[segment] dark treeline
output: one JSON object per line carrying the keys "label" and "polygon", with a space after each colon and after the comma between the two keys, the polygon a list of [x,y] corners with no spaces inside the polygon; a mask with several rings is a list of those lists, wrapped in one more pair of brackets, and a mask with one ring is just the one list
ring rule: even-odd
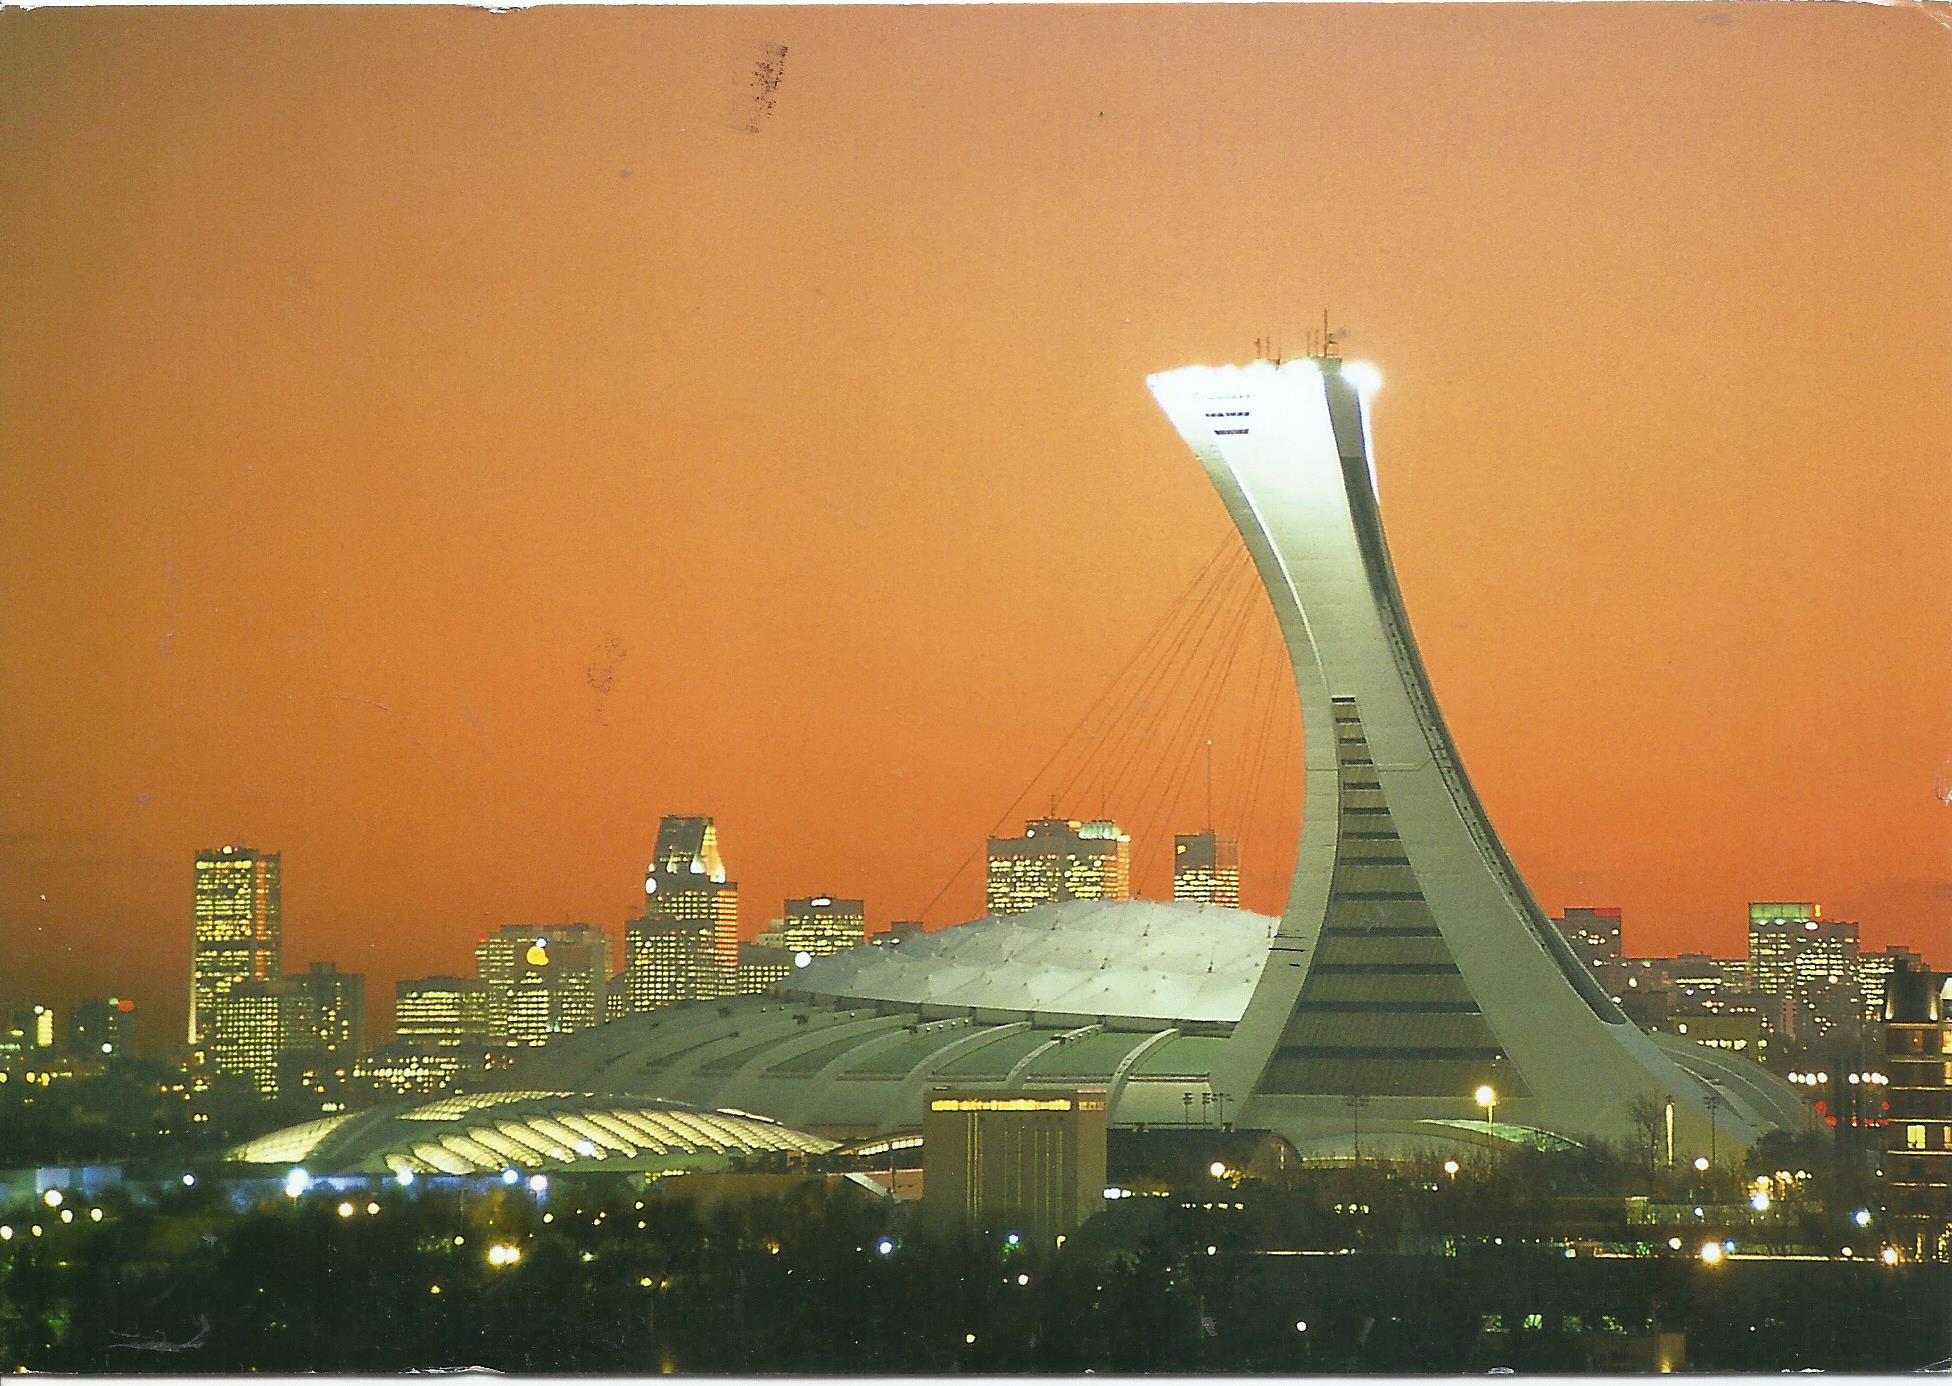
{"label": "dark treeline", "polygon": [[1458,1254],[1260,1255],[1268,1219],[1291,1194],[1256,1194],[1253,1215],[1184,1210],[1164,1199],[1114,1211],[1062,1247],[1009,1242],[1006,1228],[975,1236],[933,1234],[904,1210],[819,1178],[792,1183],[782,1195],[713,1201],[613,1180],[558,1184],[540,1201],[519,1190],[483,1195],[324,1192],[238,1214],[215,1191],[185,1190],[151,1209],[106,1202],[102,1221],[63,1224],[42,1211],[0,1248],[0,1368],[84,1372],[389,1372],[473,1365],[514,1372],[997,1372],[1578,1370],[1594,1365],[1593,1341],[1666,1329],[1687,1333],[1687,1366],[1710,1370],[1907,1369],[1947,1359],[1948,1267],[1762,1261],[1709,1267],[1687,1257],[1569,1260],[1554,1247],[1465,1248]]}

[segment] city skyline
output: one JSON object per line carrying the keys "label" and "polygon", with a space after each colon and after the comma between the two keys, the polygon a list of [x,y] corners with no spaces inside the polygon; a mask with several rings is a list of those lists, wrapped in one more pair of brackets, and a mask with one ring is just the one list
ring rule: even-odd
{"label": "city skyline", "polygon": [[[833,890],[868,900],[872,926],[920,915],[1226,531],[1143,394],[1142,375],[1192,359],[1235,359],[1270,329],[1298,352],[1322,300],[1386,378],[1374,417],[1383,504],[1423,648],[1474,777],[1546,908],[1616,904],[1655,952],[1735,952],[1753,899],[1806,899],[1941,961],[1952,933],[1935,776],[1951,753],[1932,669],[1945,667],[1946,364],[1945,149],[1922,135],[1948,87],[1918,15],[1720,10],[1694,15],[1458,15],[1423,29],[1385,14],[766,16],[523,17],[578,97],[515,136],[497,100],[535,40],[488,16],[10,15],[8,115],[36,132],[0,151],[0,226],[26,253],[0,275],[18,317],[4,358],[6,598],[0,893],[9,1008],[41,997],[136,996],[150,1036],[182,1032],[190,855],[235,840],[284,854],[288,970],[331,959],[371,983],[453,972],[479,934],[522,919],[589,919],[622,938],[661,814],[711,812],[748,902]],[[374,55],[385,23],[456,53],[435,117],[418,100],[302,117]],[[1483,79],[1537,39],[1600,80],[1548,73],[1560,132]],[[721,118],[761,39],[789,49],[774,111],[755,135]],[[1387,98],[1435,70],[1459,148],[1434,163]],[[1278,912],[1294,806],[1243,848],[1243,904]],[[282,96],[252,74],[256,37],[309,47]],[[1613,49],[1652,32],[1686,45],[1694,64],[1670,76]],[[488,171],[461,214],[413,185],[448,166]],[[981,914],[981,880],[966,876],[926,917],[935,927]],[[1583,140],[1603,146],[1610,177],[1584,192],[1568,180]],[[262,112],[270,153],[241,156],[229,131],[239,111]],[[685,286],[723,237],[738,271],[710,270],[707,311]],[[1147,43],[1083,86],[1075,74],[1128,33]],[[1135,852],[1136,893],[1165,899],[1170,866]],[[538,226],[522,189],[562,199],[582,221]],[[1179,210],[1224,191],[1241,205],[1216,229]],[[1301,88],[1323,104],[1288,113],[1250,93]],[[1366,233],[1314,206],[1316,188],[1341,196]],[[1220,745],[1222,794],[1241,778],[1241,747]],[[76,332],[73,301],[127,337]],[[72,172],[100,156],[134,192]],[[1064,118],[1039,142],[1018,107]],[[714,191],[674,217],[675,188]]]}

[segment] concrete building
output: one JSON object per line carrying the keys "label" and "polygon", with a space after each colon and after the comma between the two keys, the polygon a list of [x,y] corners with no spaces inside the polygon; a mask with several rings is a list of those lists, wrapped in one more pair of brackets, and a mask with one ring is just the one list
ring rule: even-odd
{"label": "concrete building", "polygon": [[627,1012],[644,1012],[687,999],[710,999],[734,987],[738,963],[738,886],[728,879],[713,819],[706,817],[667,816],[661,820],[656,847],[645,880],[645,914],[626,928]]}
{"label": "concrete building", "polygon": [[203,1045],[215,1013],[230,988],[244,981],[270,982],[282,975],[281,856],[227,844],[222,849],[197,853],[193,887],[193,947],[188,1039],[193,1049]]}
{"label": "concrete building", "polygon": [[1126,900],[1131,898],[1130,838],[1111,820],[1084,821],[1047,818],[1028,821],[1022,837],[988,839],[987,908],[992,915],[1016,915],[1042,904],[1067,900]]}
{"label": "concrete building", "polygon": [[603,1023],[611,970],[611,938],[604,930],[587,923],[506,926],[481,940],[476,949],[477,975],[486,993],[492,1043],[512,1045],[540,1045],[550,1038]]}
{"label": "concrete building", "polygon": [[863,901],[816,896],[807,898],[786,900],[783,918],[780,922],[778,946],[790,955],[805,953],[812,957],[827,956],[864,943],[866,935],[865,907]]}
{"label": "concrete building", "polygon": [[397,1044],[415,1051],[485,1047],[493,1041],[487,985],[478,980],[448,977],[402,980],[395,983],[394,1026]]}
{"label": "concrete building", "polygon": [[927,1097],[922,1123],[924,1161],[923,1212],[937,1222],[1017,1236],[1047,1247],[1102,1208],[1106,1182],[1107,1100],[1103,1090],[1021,1090],[936,1088]]}
{"label": "concrete building", "polygon": [[762,993],[787,979],[795,971],[796,954],[784,948],[757,942],[746,942],[740,944],[740,959],[734,994],[749,995]]}
{"label": "concrete building", "polygon": [[1202,833],[1176,836],[1173,882],[1174,902],[1216,905],[1227,908],[1240,908],[1240,863],[1238,843],[1234,838],[1221,836],[1210,829]]}

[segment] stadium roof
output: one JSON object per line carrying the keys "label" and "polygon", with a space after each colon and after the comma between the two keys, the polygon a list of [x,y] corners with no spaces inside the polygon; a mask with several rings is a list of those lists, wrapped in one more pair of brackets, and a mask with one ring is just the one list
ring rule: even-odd
{"label": "stadium roof", "polygon": [[516,1090],[448,1097],[425,1103],[397,1103],[284,1128],[231,1148],[225,1157],[240,1164],[303,1165],[313,1174],[394,1173],[439,1174],[583,1170],[655,1172],[720,1168],[739,1156],[775,1151],[815,1153],[833,1149],[833,1142],[745,1112],[700,1109],[673,1102],[538,1090]]}

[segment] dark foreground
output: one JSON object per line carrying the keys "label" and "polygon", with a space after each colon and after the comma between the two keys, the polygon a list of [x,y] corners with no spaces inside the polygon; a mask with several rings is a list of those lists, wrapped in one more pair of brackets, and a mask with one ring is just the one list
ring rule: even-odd
{"label": "dark foreground", "polygon": [[512,1372],[1446,1372],[1491,1370],[1903,1371],[1952,1359],[1952,1266],[1833,1261],[1729,1261],[1713,1267],[1689,1257],[1596,1258],[1546,1246],[1466,1248],[1455,1254],[1270,1255],[1212,1221],[1173,1221],[1122,1245],[1086,1234],[1049,1248],[999,1231],[983,1238],[932,1238],[889,1206],[811,1185],[780,1196],[714,1203],[627,1188],[552,1190],[547,1198],[321,1194],[240,1213],[210,1195],[62,1221],[43,1209],[0,1246],[0,1369],[90,1372],[383,1372],[476,1365]]}

